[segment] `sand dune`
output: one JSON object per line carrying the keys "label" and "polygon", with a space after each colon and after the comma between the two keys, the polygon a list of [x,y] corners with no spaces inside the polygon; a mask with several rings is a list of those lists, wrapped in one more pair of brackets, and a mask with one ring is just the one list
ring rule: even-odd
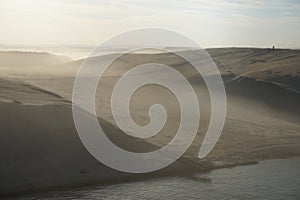
{"label": "sand dune", "polygon": [[212,56],[219,66],[226,69],[236,77],[246,77],[263,80],[268,82],[272,82],[295,90],[300,91],[300,50],[278,49],[265,49],[243,48],[228,48],[222,49],[208,49],[209,54]]}
{"label": "sand dune", "polygon": [[[163,172],[190,171],[192,169],[203,170],[274,158],[283,158],[300,155],[300,120],[299,106],[300,96],[298,92],[299,82],[299,63],[300,55],[299,51],[287,50],[253,49],[227,48],[229,49],[209,49],[208,51],[216,62],[224,78],[228,101],[228,111],[222,136],[213,151],[202,161],[196,157],[206,131],[210,116],[210,104],[208,91],[203,81],[188,64],[170,54],[128,55],[114,64],[101,81],[102,85],[97,89],[96,102],[96,110],[101,117],[100,122],[108,132],[111,140],[123,148],[135,151],[146,151],[157,148],[168,143],[175,133],[178,126],[180,113],[173,95],[162,88],[155,86],[145,87],[133,96],[132,114],[135,121],[139,124],[147,124],[149,120],[147,111],[151,104],[158,102],[165,106],[170,117],[165,126],[158,136],[145,140],[134,140],[121,132],[115,125],[110,108],[110,101],[111,91],[117,79],[133,65],[139,64],[155,59],[165,64],[172,66],[183,74],[189,81],[193,82],[202,108],[200,126],[196,139],[183,158]],[[118,172],[106,167],[97,161],[85,150],[78,137],[75,129],[70,106],[74,77],[83,60],[73,61],[58,58],[51,55],[51,59],[41,65],[37,62],[23,68],[27,70],[18,70],[22,65],[21,59],[18,68],[13,68],[13,63],[19,62],[6,60],[6,65],[0,65],[0,122],[1,138],[0,193],[22,191],[57,186],[83,184],[96,182],[100,183],[123,179],[132,179],[131,175]],[[18,53],[9,59],[19,57]],[[109,54],[99,60],[109,58]]]}

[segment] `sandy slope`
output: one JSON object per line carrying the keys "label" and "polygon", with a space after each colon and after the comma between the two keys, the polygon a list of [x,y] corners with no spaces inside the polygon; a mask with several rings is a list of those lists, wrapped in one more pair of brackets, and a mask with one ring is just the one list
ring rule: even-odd
{"label": "sandy slope", "polygon": [[[210,107],[209,95],[203,82],[188,65],[169,54],[146,55],[129,55],[118,62],[105,74],[97,91],[96,100],[96,110],[102,118],[100,122],[104,124],[109,133],[112,140],[123,148],[131,150],[143,151],[165,145],[174,135],[178,127],[179,117],[178,105],[172,94],[157,86],[151,86],[143,88],[133,96],[131,110],[133,118],[138,124],[144,125],[149,122],[147,109],[154,103],[162,103],[166,108],[170,117],[165,126],[158,136],[142,141],[133,140],[115,128],[110,106],[111,91],[117,79],[133,65],[149,61],[155,59],[173,67],[193,82],[202,108],[200,126],[197,137],[192,146],[184,156],[189,159],[189,165],[176,164],[172,169],[176,170],[184,168],[198,162],[207,167],[217,167],[265,159],[290,157],[300,155],[300,116],[299,109],[300,95],[294,91],[298,86],[299,55],[298,51],[283,50],[245,49],[214,49],[209,51],[217,63],[224,77],[228,99],[228,111],[226,121],[222,135],[214,150],[203,160],[198,160],[197,155],[210,118]],[[76,72],[82,60],[65,63],[65,60],[58,63],[54,61],[41,66],[42,70],[37,66],[16,76],[12,71],[8,73],[0,66],[1,75],[6,78],[0,79],[0,92],[1,147],[1,179],[0,184],[3,192],[52,186],[65,184],[104,181],[124,175],[107,168],[93,159],[86,151],[78,139],[71,115],[70,104],[73,83]],[[296,81],[280,82],[280,77],[296,77]],[[263,76],[265,69],[271,70],[270,77]],[[12,143],[23,148],[10,148]],[[264,59],[264,62],[257,62],[252,59]],[[19,173],[17,177],[12,174]]]}
{"label": "sandy slope", "polygon": [[[87,151],[82,144],[78,136],[73,122],[71,106],[70,102],[55,94],[42,90],[19,81],[0,79],[1,95],[6,97],[0,103],[0,125],[1,135],[0,156],[1,160],[0,167],[0,194],[38,189],[51,187],[97,183],[103,183],[140,178],[140,176],[119,172],[105,166],[93,158]],[[152,145],[143,141],[129,140],[121,134],[119,129],[107,122],[102,120],[103,127],[108,130],[109,137],[113,140],[123,144],[124,148],[134,150],[150,151],[156,148]],[[201,166],[187,165],[185,160],[181,159],[160,173],[167,174],[174,172],[182,172],[187,169],[192,170],[202,170]],[[88,113],[82,111],[83,116],[90,117]],[[23,101],[21,97],[25,97]]]}

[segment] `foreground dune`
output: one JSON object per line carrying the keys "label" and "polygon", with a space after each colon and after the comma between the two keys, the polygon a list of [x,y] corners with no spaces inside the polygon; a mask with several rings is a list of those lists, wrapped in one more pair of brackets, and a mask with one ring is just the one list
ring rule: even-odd
{"label": "foreground dune", "polygon": [[[54,94],[29,85],[19,81],[7,80],[0,79],[0,87],[1,93],[0,112],[1,110],[0,121],[1,138],[0,153],[1,162],[0,169],[0,194],[10,193],[52,187],[98,183],[102,183],[131,180],[143,177],[119,172],[103,165],[91,156],[83,146],[77,134],[73,120],[71,106],[70,102]],[[127,140],[120,134],[120,130],[116,128],[108,122],[102,121],[103,126],[109,130],[109,136],[112,140],[119,141],[126,148],[137,149],[145,151],[150,151],[156,148],[152,145],[141,141],[135,141]],[[188,165],[189,161],[181,159],[160,173],[167,174],[177,172],[184,172],[184,170],[203,170],[202,165]],[[89,113],[82,111],[82,114],[89,118]]]}

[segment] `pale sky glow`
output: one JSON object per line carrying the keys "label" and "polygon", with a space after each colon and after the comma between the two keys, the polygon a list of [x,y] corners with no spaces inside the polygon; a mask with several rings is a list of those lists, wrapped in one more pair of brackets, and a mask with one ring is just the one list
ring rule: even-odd
{"label": "pale sky glow", "polygon": [[171,29],[187,35],[204,47],[236,46],[269,47],[273,44],[283,48],[300,48],[300,0],[254,0],[250,1],[224,0],[209,1],[205,0],[176,0],[172,1],[152,0],[135,0],[131,1],[119,0],[106,1],[96,0],[81,1],[77,0],[0,0],[0,44],[9,45],[96,45],[118,33],[133,29],[145,27],[158,27]]}

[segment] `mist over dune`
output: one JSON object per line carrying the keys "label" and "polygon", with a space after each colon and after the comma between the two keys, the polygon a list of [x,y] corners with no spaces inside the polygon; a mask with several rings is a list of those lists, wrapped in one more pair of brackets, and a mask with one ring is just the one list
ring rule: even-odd
{"label": "mist over dune", "polygon": [[[194,88],[200,101],[201,113],[200,125],[197,136],[193,144],[180,160],[164,170],[163,172],[180,172],[197,170],[202,171],[220,167],[224,167],[274,158],[285,158],[300,155],[300,54],[299,50],[240,48],[220,48],[207,50],[218,67],[224,80],[228,101],[226,121],[221,137],[214,149],[205,159],[200,160],[197,156],[210,119],[210,105],[209,94],[203,80],[188,64],[172,54],[167,53],[153,54],[129,54],[124,56],[111,66],[105,73],[97,89],[96,100],[96,112],[100,116],[99,121],[106,129],[111,140],[125,149],[144,151],[161,147],[170,141],[176,132],[180,120],[178,108],[174,95],[163,88],[152,86],[143,88],[132,97],[133,104],[131,108],[131,113],[136,123],[142,125],[149,123],[148,110],[153,103],[161,103],[166,109],[170,117],[159,135],[145,140],[133,140],[125,134],[117,127],[111,112],[110,105],[111,90],[118,79],[133,66],[153,60],[169,65],[183,74],[189,81],[194,83]],[[77,134],[73,120],[71,106],[73,83],[77,72],[84,59],[73,61],[66,57],[44,53],[24,52],[0,52],[0,146],[1,150],[0,157],[1,161],[0,170],[0,193],[26,191],[57,186],[76,185],[91,183],[103,183],[115,180],[127,180],[133,177],[127,174],[118,172],[107,167],[94,159],[83,146]],[[101,63],[113,55],[104,55],[95,59]]]}

